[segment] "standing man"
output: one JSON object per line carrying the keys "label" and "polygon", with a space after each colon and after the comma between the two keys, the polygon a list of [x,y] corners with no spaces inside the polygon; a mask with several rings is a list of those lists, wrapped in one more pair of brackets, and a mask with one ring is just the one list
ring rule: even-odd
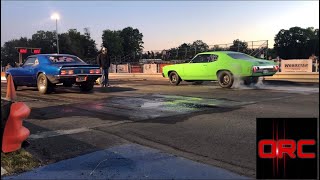
{"label": "standing man", "polygon": [[107,48],[103,47],[102,46],[101,52],[97,57],[97,62],[100,67],[100,68],[102,72],[101,83],[101,87],[105,87],[110,86],[108,81],[108,77],[110,64],[110,58],[108,54],[107,53]]}

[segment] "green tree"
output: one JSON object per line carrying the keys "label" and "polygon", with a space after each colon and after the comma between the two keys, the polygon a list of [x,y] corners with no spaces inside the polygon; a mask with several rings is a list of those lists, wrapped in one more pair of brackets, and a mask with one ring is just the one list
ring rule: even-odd
{"label": "green tree", "polygon": [[192,46],[193,50],[194,48],[196,53],[208,51],[209,47],[208,45],[201,40],[197,40],[193,42],[191,48]]}
{"label": "green tree", "polygon": [[308,58],[312,53],[316,54],[318,57],[319,53],[319,40],[318,29],[315,29],[311,27],[304,29],[300,27],[293,27],[288,30],[281,29],[275,37],[275,41],[274,48],[279,56],[284,59]]}
{"label": "green tree", "polygon": [[188,59],[190,58],[190,54],[195,52],[193,51],[195,50],[191,50],[191,44],[189,43],[184,43],[180,45],[177,49],[178,50],[177,59]]}
{"label": "green tree", "polygon": [[40,30],[41,31],[37,31],[34,35],[33,33],[31,40],[30,41],[30,46],[33,47],[37,48],[41,48],[41,53],[55,53],[57,52],[56,43],[56,37],[55,32],[50,31],[46,31]]}
{"label": "green tree", "polygon": [[124,55],[123,44],[123,40],[121,36],[120,35],[121,31],[104,30],[102,36],[102,45],[108,49],[108,52],[110,56],[122,56]]}
{"label": "green tree", "polygon": [[123,51],[125,55],[139,54],[143,49],[143,44],[144,42],[142,41],[143,35],[144,34],[140,33],[138,29],[134,29],[131,27],[127,27],[123,29],[122,30],[120,33],[120,37],[121,37],[123,41],[122,42]]}
{"label": "green tree", "polygon": [[245,42],[241,41],[238,39],[237,39],[233,41],[233,43],[229,48],[230,51],[234,51],[246,53],[248,50],[248,44]]}
{"label": "green tree", "polygon": [[[3,66],[7,65],[7,63],[10,63],[13,67],[17,61],[18,63],[19,61],[19,55],[17,49],[14,47],[28,47],[30,42],[26,37],[22,37],[19,39],[15,39],[5,42],[3,46],[1,48],[1,62]],[[24,54],[22,58],[26,58],[28,54]]]}
{"label": "green tree", "polygon": [[215,45],[209,50],[218,51],[222,51],[226,49],[222,47],[218,46],[220,45]]}
{"label": "green tree", "polygon": [[96,57],[98,52],[95,41],[91,38],[91,34],[90,33],[89,28],[84,28],[84,30],[85,34],[84,32],[83,44],[82,44],[84,49],[85,57],[86,58],[94,58]]}

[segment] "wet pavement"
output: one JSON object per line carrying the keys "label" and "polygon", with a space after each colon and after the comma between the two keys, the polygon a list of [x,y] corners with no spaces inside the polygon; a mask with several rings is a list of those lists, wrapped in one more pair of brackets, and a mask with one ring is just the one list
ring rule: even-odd
{"label": "wet pavement", "polygon": [[204,98],[199,97],[195,97],[154,94],[150,94],[148,95],[136,95],[136,97],[120,97],[122,96],[112,97],[104,100],[100,100],[90,103],[81,103],[74,106],[74,107],[88,110],[92,112],[97,112],[104,113],[126,117],[131,120],[142,120],[162,117],[166,117],[203,111],[209,110],[213,108],[224,107],[234,107],[249,104],[253,102],[241,102],[224,99]]}

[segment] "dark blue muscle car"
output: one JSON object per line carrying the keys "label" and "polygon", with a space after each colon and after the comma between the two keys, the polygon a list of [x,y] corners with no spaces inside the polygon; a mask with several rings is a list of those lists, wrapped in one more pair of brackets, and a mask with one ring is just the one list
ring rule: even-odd
{"label": "dark blue muscle car", "polygon": [[76,56],[65,54],[38,54],[27,57],[24,63],[21,67],[8,69],[6,72],[6,77],[12,76],[15,87],[22,86],[38,87],[39,92],[43,94],[49,93],[53,91],[56,84],[64,83],[62,85],[69,87],[74,84],[78,85],[82,91],[89,91],[93,89],[94,83],[101,75],[100,67],[96,65],[89,65]]}

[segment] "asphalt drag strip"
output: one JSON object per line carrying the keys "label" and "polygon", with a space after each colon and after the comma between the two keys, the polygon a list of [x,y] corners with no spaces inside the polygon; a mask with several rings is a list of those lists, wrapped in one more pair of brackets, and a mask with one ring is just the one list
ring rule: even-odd
{"label": "asphalt drag strip", "polygon": [[209,110],[216,108],[228,108],[237,107],[245,105],[255,103],[253,102],[242,102],[225,99],[204,98],[198,97],[181,96],[173,95],[151,94],[147,95],[137,95],[134,97],[120,97],[122,96],[112,97],[104,100],[86,103],[84,104],[77,104],[73,107],[88,110],[91,112],[97,112],[121,116],[127,117],[131,120],[143,120],[156,118],[173,116],[187,114]]}

